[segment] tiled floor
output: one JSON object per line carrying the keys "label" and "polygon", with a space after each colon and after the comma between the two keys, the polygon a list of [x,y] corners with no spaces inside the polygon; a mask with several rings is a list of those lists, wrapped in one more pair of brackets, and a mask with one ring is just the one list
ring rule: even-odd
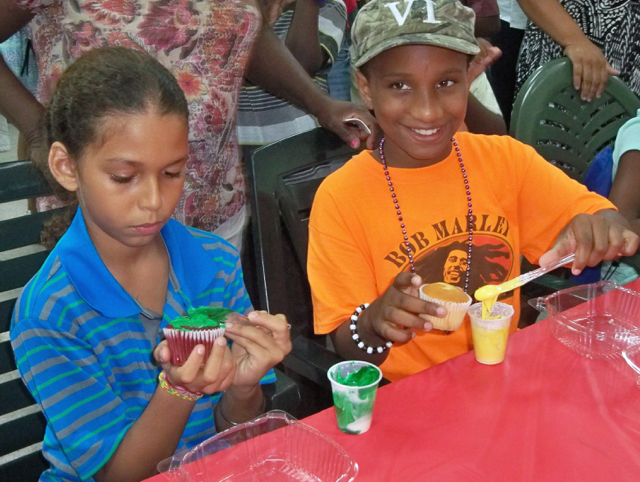
{"label": "tiled floor", "polygon": [[[12,218],[24,214],[27,210],[27,201],[25,200],[18,201],[0,205],[0,220]],[[9,132],[11,148],[8,152],[0,152],[0,163],[11,162],[17,160],[17,151],[18,131],[13,125],[9,124]]]}

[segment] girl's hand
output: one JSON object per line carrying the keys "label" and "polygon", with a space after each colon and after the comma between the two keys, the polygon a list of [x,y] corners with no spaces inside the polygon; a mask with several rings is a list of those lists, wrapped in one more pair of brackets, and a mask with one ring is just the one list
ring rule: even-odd
{"label": "girl's hand", "polygon": [[427,331],[432,329],[431,323],[420,317],[419,314],[428,314],[439,317],[445,317],[447,312],[445,307],[419,298],[419,287],[423,284],[420,276],[405,272],[397,275],[392,285],[361,314],[358,323],[358,332],[365,343],[369,345],[379,346],[381,342],[368,343],[367,332],[372,333],[384,341],[407,342],[416,336],[412,329]]}
{"label": "girl's hand", "polygon": [[210,394],[226,390],[231,384],[236,372],[236,365],[224,337],[220,337],[215,340],[210,354],[204,366],[202,366],[205,350],[203,345],[197,345],[192,351],[183,366],[175,366],[170,363],[170,352],[166,340],[160,343],[154,351],[154,357],[161,365],[166,374],[168,380],[172,385],[182,387],[191,392]]}
{"label": "girl's hand", "polygon": [[609,75],[618,75],[619,73],[609,63],[600,49],[585,37],[583,41],[567,45],[564,51],[565,55],[571,60],[573,67],[573,72],[574,86],[576,90],[581,90],[581,96],[582,100],[589,101],[596,97],[600,97],[604,91]]}
{"label": "girl's hand", "polygon": [[[336,134],[345,142],[355,149],[360,147],[361,142],[366,142],[367,149],[373,149],[379,132],[379,128],[375,119],[364,106],[349,102],[328,98],[324,104],[322,110],[315,115],[322,127],[332,131]],[[346,122],[347,119],[352,119],[357,118],[368,127],[369,132],[361,126],[359,122],[356,124]]]}
{"label": "girl's hand", "polygon": [[577,276],[585,266],[594,266],[603,260],[608,261],[621,256],[631,256],[637,251],[640,239],[636,234],[627,228],[628,222],[618,213],[614,210],[604,210],[592,215],[586,214],[577,214],[559,235],[553,247],[539,259],[539,265],[544,266],[564,256],[575,252],[576,256],[572,268],[572,273]]}
{"label": "girl's hand", "polygon": [[258,384],[264,375],[274,366],[281,362],[286,355],[291,351],[291,344],[288,324],[284,315],[271,315],[264,311],[249,312],[248,318],[256,326],[248,326],[237,324],[228,324],[224,334],[234,342],[231,351],[233,359],[237,366],[237,370],[232,383],[234,387],[247,387]]}

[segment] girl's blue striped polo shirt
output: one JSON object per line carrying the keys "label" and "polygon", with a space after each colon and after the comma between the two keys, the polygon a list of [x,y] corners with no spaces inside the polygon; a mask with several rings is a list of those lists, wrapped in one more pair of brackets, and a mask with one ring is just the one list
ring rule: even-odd
{"label": "girl's blue striped polo shirt", "polygon": [[[79,209],[71,227],[55,247],[40,270],[26,286],[16,304],[11,329],[11,340],[19,372],[31,393],[44,411],[47,421],[43,452],[52,467],[40,477],[44,481],[89,480],[109,460],[127,431],[142,413],[155,391],[160,370],[153,362],[152,351],[160,340],[161,329],[171,319],[185,314],[189,306],[223,306],[245,314],[252,310],[244,285],[238,254],[234,247],[216,235],[185,227],[171,219],[161,231],[170,258],[170,274],[163,316],[143,307],[122,288],[103,263],[88,234],[82,214]],[[178,448],[190,448],[215,433],[213,407],[221,394],[202,397],[196,405],[189,419]],[[269,383],[276,380],[271,370],[260,383]]]}

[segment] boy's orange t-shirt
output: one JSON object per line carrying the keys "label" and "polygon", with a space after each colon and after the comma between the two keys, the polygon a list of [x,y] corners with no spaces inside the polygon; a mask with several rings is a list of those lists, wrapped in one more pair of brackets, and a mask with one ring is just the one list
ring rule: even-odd
{"label": "boy's orange t-shirt", "polygon": [[[538,155],[534,149],[507,136],[484,136],[458,132],[457,137],[468,177],[473,209],[473,247],[471,261],[469,294],[483,285],[503,282],[519,275],[521,253],[534,263],[550,248],[560,232],[576,214],[615,208],[608,200],[589,191]],[[397,274],[410,268],[399,220],[381,165],[365,150],[325,179],[316,194],[310,220],[308,263],[308,273],[313,295],[315,332],[319,334],[329,333],[350,317],[357,305],[373,301],[385,292]],[[466,273],[468,232],[467,223],[468,202],[459,161],[453,152],[446,159],[434,165],[416,169],[388,168],[414,254],[416,271],[426,283],[442,281],[463,287]],[[472,349],[471,329],[467,316],[461,329],[448,335],[441,331],[421,332],[409,343],[394,345],[381,368],[386,378],[397,380]],[[517,309],[510,330],[516,331],[519,315],[519,290],[509,293],[502,301],[512,304]]]}

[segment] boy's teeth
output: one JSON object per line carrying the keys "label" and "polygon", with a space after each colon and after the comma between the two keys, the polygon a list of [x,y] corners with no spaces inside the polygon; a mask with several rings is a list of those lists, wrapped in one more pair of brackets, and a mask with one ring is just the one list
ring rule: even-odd
{"label": "boy's teeth", "polygon": [[431,129],[427,130],[423,129],[411,129],[413,130],[417,133],[421,135],[431,135],[435,134],[438,130],[437,128],[435,129]]}

